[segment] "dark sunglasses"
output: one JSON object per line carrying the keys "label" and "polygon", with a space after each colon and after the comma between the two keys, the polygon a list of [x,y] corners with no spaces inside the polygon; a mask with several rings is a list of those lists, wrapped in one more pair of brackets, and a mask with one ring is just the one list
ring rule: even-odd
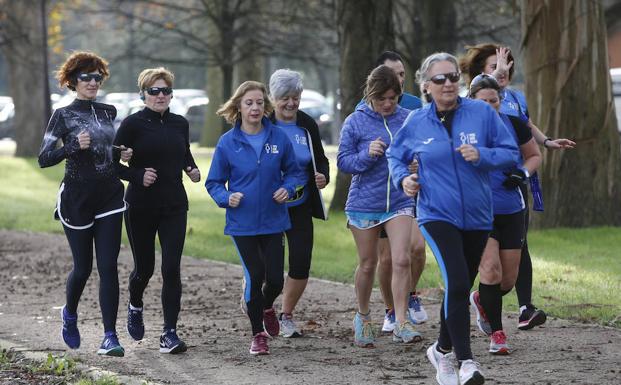
{"label": "dark sunglasses", "polygon": [[439,85],[443,85],[446,81],[447,78],[451,83],[455,83],[459,81],[460,77],[460,73],[458,72],[450,72],[452,73],[439,74],[432,77],[430,79],[433,83]]}
{"label": "dark sunglasses", "polygon": [[[474,93],[475,94],[482,89],[490,88],[498,91],[501,89],[495,77],[487,74],[479,74],[472,79],[469,89],[469,93],[470,97],[474,97]],[[502,96],[499,91],[500,100]]]}
{"label": "dark sunglasses", "polygon": [[89,82],[94,79],[97,83],[101,82],[103,80],[103,76],[101,74],[95,73],[82,73],[77,76],[78,81],[79,80],[85,82]]}
{"label": "dark sunglasses", "polygon": [[147,93],[152,96],[157,96],[161,91],[164,95],[168,95],[172,94],[173,90],[171,87],[150,87],[143,90]]}

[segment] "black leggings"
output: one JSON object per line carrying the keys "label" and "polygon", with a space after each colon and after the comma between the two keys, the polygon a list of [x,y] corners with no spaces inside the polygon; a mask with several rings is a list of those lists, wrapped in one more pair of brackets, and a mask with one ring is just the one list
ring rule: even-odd
{"label": "black leggings", "polygon": [[489,235],[489,231],[464,231],[446,222],[434,221],[420,226],[421,231],[433,253],[436,259],[444,281],[445,293],[441,310],[441,324],[438,342],[440,348],[448,350],[453,349],[457,358],[461,360],[472,359],[472,354],[470,346],[470,330],[469,293],[477,274],[479,263]]}
{"label": "black leggings", "polygon": [[105,332],[115,332],[119,298],[119,287],[117,265],[117,261],[120,248],[122,216],[119,212],[95,220],[93,226],[86,229],[78,230],[63,226],[72,252],[73,260],[73,268],[68,277],[66,285],[66,304],[68,312],[76,315],[79,301],[92,270],[93,256],[93,240],[94,242],[98,273],[100,278],[99,287],[99,299],[103,322]]}
{"label": "black leggings", "polygon": [[126,228],[133,254],[134,262],[134,269],[130,275],[129,285],[130,303],[136,307],[143,307],[143,293],[154,272],[155,258],[155,234],[159,237],[162,255],[162,262],[161,269],[163,280],[161,295],[164,317],[164,329],[175,329],[179,315],[182,290],[180,271],[180,265],[185,237],[187,218],[187,211],[184,207],[180,208],[172,208],[134,209],[130,207],[125,213]]}
{"label": "black leggings", "polygon": [[302,204],[288,209],[291,222],[291,229],[286,231],[286,236],[288,244],[289,256],[289,268],[288,277],[300,280],[308,279],[311,263],[313,244],[313,226],[311,208],[309,199]]}
{"label": "black leggings", "polygon": [[531,257],[529,251],[527,237],[529,222],[529,204],[528,200],[529,192],[527,187],[522,187],[522,194],[524,198],[526,207],[525,212],[525,221],[524,240],[521,251],[521,257],[519,266],[519,270],[515,286],[518,302],[520,306],[528,305],[532,303],[532,290],[533,274]]}
{"label": "black leggings", "polygon": [[240,256],[244,270],[246,285],[244,291],[244,298],[247,304],[249,318],[251,323],[253,336],[263,331],[263,311],[272,307],[275,300],[282,290],[284,283],[283,273],[284,267],[284,239],[282,233],[251,236],[233,236],[233,240]]}

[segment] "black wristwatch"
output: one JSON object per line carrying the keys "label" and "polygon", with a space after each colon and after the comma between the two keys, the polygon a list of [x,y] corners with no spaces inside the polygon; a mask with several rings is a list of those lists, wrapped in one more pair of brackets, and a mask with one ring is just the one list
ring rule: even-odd
{"label": "black wristwatch", "polygon": [[547,148],[546,142],[547,143],[548,141],[552,141],[552,139],[548,138],[546,138],[543,143],[543,146]]}

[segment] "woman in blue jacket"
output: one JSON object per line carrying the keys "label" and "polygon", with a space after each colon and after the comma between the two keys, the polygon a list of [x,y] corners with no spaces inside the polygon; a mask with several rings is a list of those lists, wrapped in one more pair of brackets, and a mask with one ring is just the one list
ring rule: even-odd
{"label": "woman in blue jacket", "polygon": [[352,233],[358,250],[359,262],[355,275],[355,284],[358,306],[354,319],[354,343],[362,347],[374,346],[374,331],[371,325],[369,303],[377,262],[377,246],[379,234],[383,227],[388,236],[392,253],[392,288],[397,322],[393,331],[393,340],[400,342],[420,341],[421,337],[407,316],[410,281],[410,236],[414,215],[414,202],[401,191],[393,187],[385,152],[410,111],[398,106],[398,99],[401,93],[401,85],[397,76],[389,66],[381,65],[373,70],[367,79],[364,98],[366,103],[358,107],[345,121],[342,129],[337,161],[338,168],[343,172],[353,174],[345,209],[349,227]]}
{"label": "woman in blue jacket", "polygon": [[279,323],[272,305],[283,289],[284,251],[283,232],[291,227],[286,204],[289,197],[295,195],[296,185],[304,185],[306,181],[304,174],[297,164],[292,144],[286,134],[272,124],[266,115],[272,111],[266,88],[262,83],[248,80],[239,86],[233,96],[216,112],[235,126],[220,138],[215,150],[210,170],[205,185],[209,193],[219,207],[226,208],[226,222],[224,233],[232,237],[241,259],[245,277],[244,295],[251,324],[253,337],[250,349],[252,355],[269,354],[267,341],[270,336],[277,336],[279,332]]}
{"label": "woman in blue jacket", "polygon": [[[436,378],[440,384],[476,385],[485,382],[479,364],[474,361],[470,347],[468,296],[492,225],[492,197],[488,171],[515,164],[517,160],[517,147],[496,112],[488,104],[458,97],[459,74],[457,59],[448,53],[435,53],[424,60],[417,74],[425,92],[433,99],[430,104],[410,114],[387,153],[394,184],[411,197],[420,190],[417,203],[418,222],[425,239],[436,257],[445,285],[445,294],[441,311],[441,323],[439,339],[427,350],[427,356],[437,371]],[[410,174],[407,167],[414,157],[419,161],[418,174]]]}

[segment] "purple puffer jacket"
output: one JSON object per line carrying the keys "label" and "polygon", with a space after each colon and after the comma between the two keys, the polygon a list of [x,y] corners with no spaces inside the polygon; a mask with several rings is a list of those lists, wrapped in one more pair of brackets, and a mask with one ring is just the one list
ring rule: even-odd
{"label": "purple puffer jacket", "polygon": [[353,174],[345,210],[349,211],[372,212],[388,212],[414,206],[414,201],[408,197],[400,190],[394,187],[389,172],[387,159],[385,154],[377,158],[369,156],[368,152],[370,143],[380,137],[383,142],[390,146],[393,137],[401,127],[410,111],[399,106],[392,115],[384,118],[379,113],[374,112],[366,103],[361,105],[345,119],[342,129],[337,159],[337,166],[343,172]]}

